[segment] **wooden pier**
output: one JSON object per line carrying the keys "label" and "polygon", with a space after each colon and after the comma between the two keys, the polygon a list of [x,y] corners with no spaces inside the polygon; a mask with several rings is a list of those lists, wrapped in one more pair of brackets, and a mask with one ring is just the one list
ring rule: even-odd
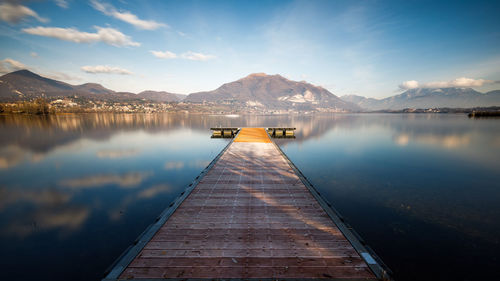
{"label": "wooden pier", "polygon": [[365,280],[386,280],[390,278],[384,265],[322,197],[271,139],[264,128],[242,128],[238,134],[176,201],[172,203],[126,252],[113,265],[104,280],[135,280],[170,279],[175,280],[198,279],[238,279],[271,280],[282,279]]}

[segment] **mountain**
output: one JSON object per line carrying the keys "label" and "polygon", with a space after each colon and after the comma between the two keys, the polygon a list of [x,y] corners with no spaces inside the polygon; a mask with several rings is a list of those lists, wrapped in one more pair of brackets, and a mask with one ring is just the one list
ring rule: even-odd
{"label": "mountain", "polygon": [[225,84],[213,91],[193,93],[187,96],[184,102],[199,103],[207,102],[232,104],[244,107],[253,107],[265,109],[292,109],[304,110],[327,109],[341,111],[355,111],[360,109],[357,105],[342,100],[325,89],[305,82],[298,82],[289,80],[279,75],[267,75],[263,73],[256,73],[236,81]]}
{"label": "mountain", "polygon": [[354,95],[345,95],[340,97],[342,100],[350,102],[356,104],[362,108],[364,109],[371,108],[376,104],[378,104],[379,100],[372,98],[367,98],[362,96]]}
{"label": "mountain", "polygon": [[139,92],[138,97],[157,102],[178,102],[182,100],[187,96],[184,95],[171,93],[163,91],[144,91],[140,93]]}
{"label": "mountain", "polygon": [[106,88],[99,84],[95,83],[87,83],[81,85],[75,86],[73,87],[79,91],[86,92],[99,95],[100,94],[110,94],[115,92],[111,90]]}
{"label": "mountain", "polygon": [[60,97],[77,96],[95,100],[122,101],[134,100],[141,99],[136,94],[127,92],[116,92],[106,88],[99,84],[93,83],[88,83],[80,85],[73,85],[59,81],[43,77],[28,70],[20,70],[0,76],[0,101],[11,101],[35,98],[40,97]]}
{"label": "mountain", "polygon": [[352,102],[366,110],[399,110],[407,108],[423,109],[434,108],[466,108],[479,107],[500,106],[500,90],[493,91],[486,93],[481,93],[470,88],[418,88],[407,90],[401,94],[382,99],[367,98],[353,95],[343,96],[341,98],[346,101]]}
{"label": "mountain", "polygon": [[6,74],[0,77],[0,98],[3,100],[12,100],[36,97],[42,94],[49,96],[56,96],[62,93],[71,93],[75,92],[75,88],[69,84],[40,76],[27,70],[21,70]]}
{"label": "mountain", "polygon": [[98,84],[92,83],[88,83],[80,85],[73,85],[59,81],[43,77],[28,70],[21,70],[6,74],[0,77],[0,100],[5,101],[19,100],[40,97],[56,97],[77,96],[102,99],[112,99],[119,98],[119,99],[138,98],[134,95],[124,94],[117,93]]}

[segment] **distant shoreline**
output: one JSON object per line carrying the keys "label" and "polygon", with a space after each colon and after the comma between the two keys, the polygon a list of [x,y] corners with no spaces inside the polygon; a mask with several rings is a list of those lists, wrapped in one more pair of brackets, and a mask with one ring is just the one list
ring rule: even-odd
{"label": "distant shoreline", "polygon": [[286,111],[276,112],[253,110],[243,110],[228,111],[224,108],[214,109],[197,105],[193,111],[186,107],[180,108],[173,106],[169,108],[158,108],[158,110],[147,110],[127,109],[121,108],[118,110],[114,108],[100,109],[76,107],[59,108],[53,107],[46,103],[40,102],[20,102],[16,104],[10,103],[0,103],[0,115],[55,115],[78,114],[94,114],[98,113],[115,114],[156,114],[160,113],[187,114],[206,115],[206,114],[222,116],[255,115],[272,116],[295,115],[320,115],[343,114],[375,114],[379,113],[398,114],[467,114],[470,118],[489,117],[500,117],[500,106],[486,107],[462,108],[444,108],[414,109],[409,108],[398,110],[354,111],[333,112],[313,111]]}

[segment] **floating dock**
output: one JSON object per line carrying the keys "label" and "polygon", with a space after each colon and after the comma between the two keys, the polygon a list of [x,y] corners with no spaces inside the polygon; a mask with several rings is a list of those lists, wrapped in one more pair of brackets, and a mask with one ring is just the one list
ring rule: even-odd
{"label": "floating dock", "polygon": [[294,131],[297,129],[295,128],[284,128],[286,127],[281,128],[277,127],[272,127],[274,128],[267,128],[267,132],[269,135],[270,136],[274,138],[295,138]]}
{"label": "floating dock", "polygon": [[210,129],[213,131],[212,136],[212,138],[234,138],[237,134],[239,132],[239,128],[225,127],[216,127]]}
{"label": "floating dock", "polygon": [[159,279],[176,280],[196,279],[273,280],[279,279],[368,280],[390,280],[388,270],[377,257],[321,196],[272,140],[265,128],[242,128],[237,135],[196,179],[157,219],[115,263],[108,272],[104,280],[155,280]]}
{"label": "floating dock", "polygon": [[[296,128],[284,127],[270,127],[265,129],[269,136],[273,138],[295,138],[295,132]],[[212,138],[234,138],[237,134],[241,128],[229,127],[215,127],[211,128],[212,132]]]}

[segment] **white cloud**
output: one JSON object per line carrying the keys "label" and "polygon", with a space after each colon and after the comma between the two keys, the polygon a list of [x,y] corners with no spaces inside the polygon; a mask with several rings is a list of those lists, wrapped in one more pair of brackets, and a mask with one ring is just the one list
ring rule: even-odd
{"label": "white cloud", "polygon": [[495,83],[495,81],[482,79],[476,79],[463,77],[448,81],[438,81],[426,83],[420,83],[414,80],[404,82],[398,87],[403,90],[418,88],[440,88],[459,87],[463,88],[468,87],[480,87],[487,84]]}
{"label": "white cloud", "polygon": [[65,0],[55,0],[56,5],[62,8],[67,9],[68,7],[68,2]]}
{"label": "white cloud", "polygon": [[152,51],[154,50],[150,51],[154,56],[159,58],[166,59],[170,59],[177,58],[177,55],[175,53],[168,51],[163,51],[165,52],[159,51]]}
{"label": "white cloud", "polygon": [[23,69],[27,69],[28,67],[22,63],[18,61],[8,58],[5,59],[0,61],[0,74],[4,74],[19,70]]}
{"label": "white cloud", "polygon": [[406,81],[399,85],[399,88],[402,89],[409,89],[418,88],[419,86],[419,85],[418,81],[412,80],[408,81]]}
{"label": "white cloud", "polygon": [[0,3],[0,19],[6,22],[13,24],[17,23],[23,19],[27,17],[32,17],[39,21],[44,23],[49,21],[47,18],[40,17],[36,12],[29,8],[25,6],[17,4],[6,3]]}
{"label": "white cloud", "polygon": [[[463,77],[461,77],[447,83],[445,82],[438,82],[436,86],[440,87],[444,87],[442,85],[453,87],[480,87],[484,85],[485,84],[493,83],[494,82],[490,80],[480,79],[475,79]],[[430,86],[432,87],[433,85],[431,82]]]}
{"label": "white cloud", "polygon": [[82,70],[88,73],[94,74],[101,73],[114,74],[129,75],[134,74],[130,71],[122,68],[104,65],[98,65],[96,66],[82,66],[81,69]]}
{"label": "white cloud", "polygon": [[156,57],[164,59],[172,59],[179,58],[191,60],[201,61],[205,61],[216,58],[215,57],[215,56],[207,54],[197,53],[189,51],[182,54],[178,56],[178,55],[172,52],[168,51],[153,51],[152,49],[151,53]]}
{"label": "white cloud", "polygon": [[161,27],[168,27],[166,24],[157,22],[152,20],[144,20],[140,19],[135,15],[127,11],[121,11],[123,12],[118,11],[115,7],[110,4],[97,1],[98,0],[92,0],[91,3],[92,7],[108,16],[110,16],[122,21],[126,22],[140,29],[147,30],[154,30]]}
{"label": "white cloud", "polygon": [[94,27],[98,31],[95,33],[83,32],[73,28],[44,27],[39,26],[34,28],[24,28],[22,31],[29,34],[42,36],[56,38],[62,40],[78,43],[86,43],[103,42],[107,44],[119,47],[124,46],[140,46],[140,43],[132,41],[130,37],[113,28],[108,28],[96,26]]}
{"label": "white cloud", "polygon": [[215,56],[207,54],[197,53],[189,51],[187,52],[182,54],[181,57],[190,60],[204,61],[209,60],[215,58]]}

